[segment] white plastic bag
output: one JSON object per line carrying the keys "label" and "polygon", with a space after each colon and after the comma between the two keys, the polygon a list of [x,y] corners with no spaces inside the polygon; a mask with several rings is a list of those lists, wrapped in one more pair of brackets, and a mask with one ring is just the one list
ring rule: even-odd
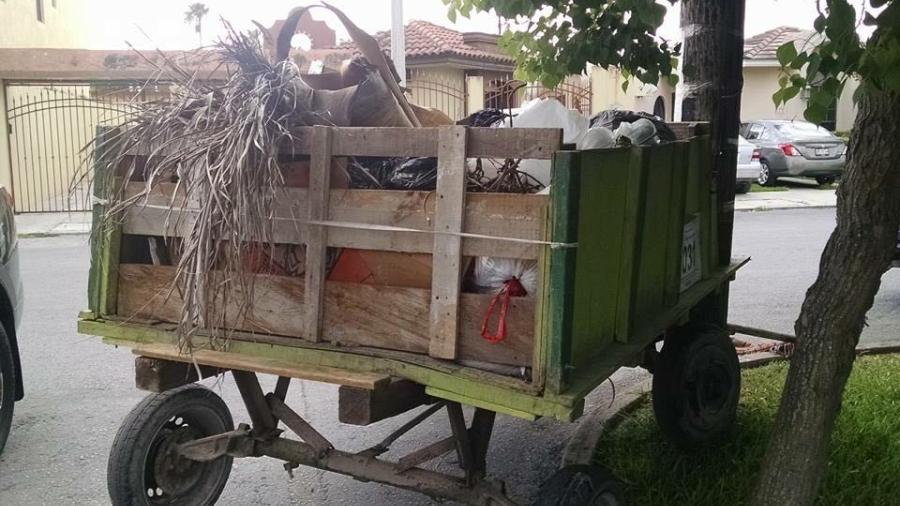
{"label": "white plastic bag", "polygon": [[474,274],[474,283],[478,292],[483,293],[495,293],[501,290],[507,282],[516,278],[528,294],[533,294],[537,287],[538,274],[536,261],[493,257],[479,257],[475,259]]}
{"label": "white plastic bag", "polygon": [[600,126],[601,127],[593,127],[588,130],[577,147],[580,150],[607,148],[612,148],[616,146],[616,143],[614,133],[608,128]]}
{"label": "white plastic bag", "polygon": [[[563,143],[578,144],[587,132],[589,125],[589,119],[577,112],[568,109],[556,99],[548,98],[541,98],[526,102],[516,117],[504,119],[503,127],[524,128],[561,128],[563,132]],[[523,160],[517,169],[528,174],[545,186],[550,184],[550,160]]]}

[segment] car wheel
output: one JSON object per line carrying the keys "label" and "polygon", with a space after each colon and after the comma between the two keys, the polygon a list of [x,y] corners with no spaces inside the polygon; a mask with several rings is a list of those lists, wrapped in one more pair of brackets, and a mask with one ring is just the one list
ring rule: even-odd
{"label": "car wheel", "polygon": [[834,176],[817,176],[815,179],[818,184],[821,185],[828,185],[832,184],[836,181],[836,177]]}
{"label": "car wheel", "polygon": [[758,183],[762,186],[766,186],[770,187],[775,185],[777,179],[772,172],[769,164],[765,161],[760,161],[760,170],[758,178]]}
{"label": "car wheel", "polygon": [[749,192],[751,188],[752,184],[749,182],[743,181],[737,183],[735,188],[735,192],[738,194],[744,194]]}
{"label": "car wheel", "polygon": [[0,454],[2,452],[10,432],[14,408],[16,384],[15,369],[13,359],[12,351],[8,337],[2,326],[0,326]]}

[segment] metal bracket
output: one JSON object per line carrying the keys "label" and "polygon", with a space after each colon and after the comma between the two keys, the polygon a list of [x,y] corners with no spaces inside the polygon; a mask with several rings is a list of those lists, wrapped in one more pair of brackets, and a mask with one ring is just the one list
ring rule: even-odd
{"label": "metal bracket", "polygon": [[212,461],[225,455],[230,455],[238,457],[256,456],[250,427],[246,424],[240,424],[236,430],[183,443],[176,447],[179,454],[185,458],[195,461],[204,462]]}

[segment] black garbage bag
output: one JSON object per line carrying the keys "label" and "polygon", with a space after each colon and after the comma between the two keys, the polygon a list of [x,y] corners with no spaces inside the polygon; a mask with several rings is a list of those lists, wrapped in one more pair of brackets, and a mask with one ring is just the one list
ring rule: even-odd
{"label": "black garbage bag", "polygon": [[457,125],[475,127],[492,127],[510,116],[501,110],[494,108],[487,108],[476,112],[456,122]]}
{"label": "black garbage bag", "polygon": [[437,169],[437,158],[407,158],[405,159],[394,159],[396,163],[392,172],[387,189],[410,190],[423,190],[430,191],[436,189]]}
{"label": "black garbage bag", "polygon": [[665,122],[656,116],[640,111],[618,110],[604,110],[593,116],[590,121],[590,127],[601,126],[606,127],[613,131],[617,129],[621,123],[625,122],[630,123],[642,119],[647,119],[651,121],[656,128],[658,137],[661,142],[673,142],[677,139],[673,131],[669,128]]}
{"label": "black garbage bag", "polygon": [[350,176],[350,187],[358,189],[384,189],[407,190],[421,190],[430,191],[436,189],[437,167],[437,159],[417,157],[410,158],[356,157],[351,160],[348,169]]}

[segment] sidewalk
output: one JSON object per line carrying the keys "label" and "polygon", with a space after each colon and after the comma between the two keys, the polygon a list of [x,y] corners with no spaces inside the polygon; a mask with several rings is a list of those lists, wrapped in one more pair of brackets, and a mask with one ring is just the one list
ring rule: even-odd
{"label": "sidewalk", "polygon": [[92,216],[90,212],[62,212],[58,213],[29,213],[15,215],[17,234],[21,237],[27,237],[78,234],[90,234]]}
{"label": "sidewalk", "polygon": [[808,208],[836,207],[836,194],[834,190],[830,190],[811,188],[790,188],[785,191],[759,192],[753,192],[737,195],[735,201],[735,211],[763,211],[779,209]]}

